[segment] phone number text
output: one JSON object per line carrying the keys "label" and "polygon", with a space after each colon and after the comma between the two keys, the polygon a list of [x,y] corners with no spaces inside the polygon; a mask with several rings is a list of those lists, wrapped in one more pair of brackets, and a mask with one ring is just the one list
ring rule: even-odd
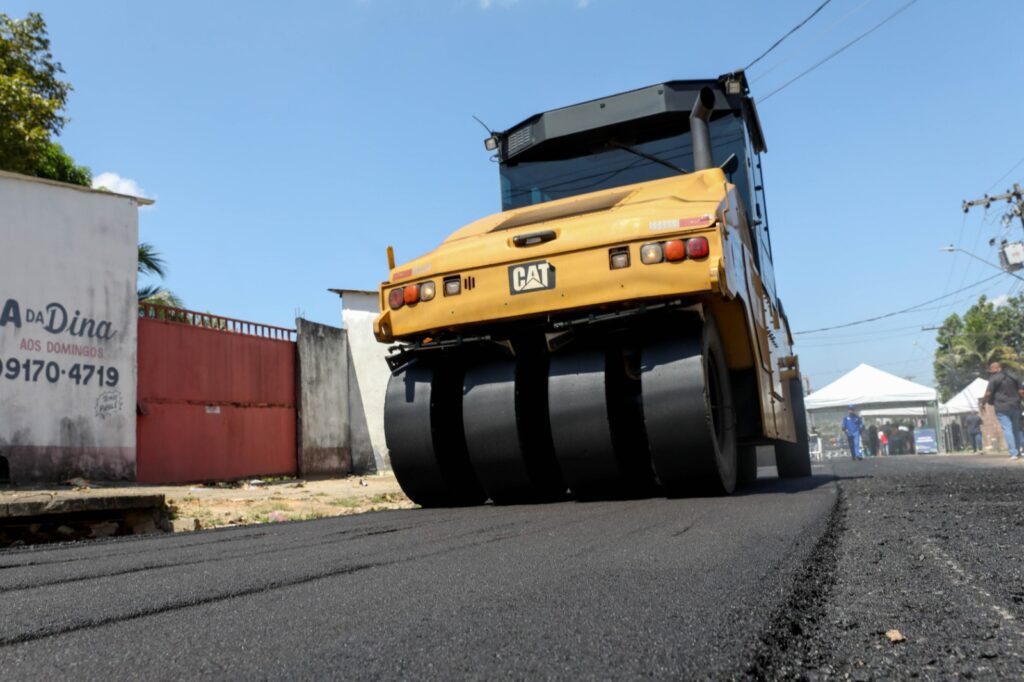
{"label": "phone number text", "polygon": [[102,387],[112,387],[118,385],[119,373],[115,367],[76,363],[67,368],[56,362],[36,359],[25,359],[9,358],[0,362],[0,377],[13,381],[22,380],[29,382],[47,381],[52,384],[64,380],[71,381],[76,385],[96,385]]}

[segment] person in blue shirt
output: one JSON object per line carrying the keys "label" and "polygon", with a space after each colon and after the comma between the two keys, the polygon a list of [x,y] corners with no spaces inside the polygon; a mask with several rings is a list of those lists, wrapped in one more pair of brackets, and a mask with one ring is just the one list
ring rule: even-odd
{"label": "person in blue shirt", "polygon": [[856,413],[854,405],[848,405],[848,413],[844,418],[842,424],[842,429],[847,438],[851,453],[852,459],[857,460],[863,459],[860,444],[861,432],[864,426],[863,419]]}

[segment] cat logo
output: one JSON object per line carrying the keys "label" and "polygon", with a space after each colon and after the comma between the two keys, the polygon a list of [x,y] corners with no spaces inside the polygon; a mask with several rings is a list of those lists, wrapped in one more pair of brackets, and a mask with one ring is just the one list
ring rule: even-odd
{"label": "cat logo", "polygon": [[556,275],[555,268],[546,261],[537,261],[508,267],[510,292],[513,295],[534,291],[551,289],[555,288]]}

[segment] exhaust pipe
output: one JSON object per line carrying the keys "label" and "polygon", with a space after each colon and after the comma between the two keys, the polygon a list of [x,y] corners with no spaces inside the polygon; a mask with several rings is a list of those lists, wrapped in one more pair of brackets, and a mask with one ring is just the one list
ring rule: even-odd
{"label": "exhaust pipe", "polygon": [[710,132],[708,123],[714,107],[715,95],[709,87],[701,87],[689,118],[694,169],[696,171],[707,169],[714,166],[712,155]]}

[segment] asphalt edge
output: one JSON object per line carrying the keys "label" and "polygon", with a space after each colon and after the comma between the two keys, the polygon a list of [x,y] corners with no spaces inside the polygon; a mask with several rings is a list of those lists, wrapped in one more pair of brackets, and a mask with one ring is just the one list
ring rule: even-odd
{"label": "asphalt edge", "polygon": [[836,583],[840,539],[846,528],[847,505],[843,491],[837,480],[833,482],[836,487],[836,498],[829,512],[824,530],[793,580],[792,588],[782,607],[772,617],[767,628],[760,637],[751,663],[745,671],[745,675],[754,680],[799,679],[804,678],[805,664],[817,664],[824,655],[812,642],[811,632],[824,624],[826,604]]}

